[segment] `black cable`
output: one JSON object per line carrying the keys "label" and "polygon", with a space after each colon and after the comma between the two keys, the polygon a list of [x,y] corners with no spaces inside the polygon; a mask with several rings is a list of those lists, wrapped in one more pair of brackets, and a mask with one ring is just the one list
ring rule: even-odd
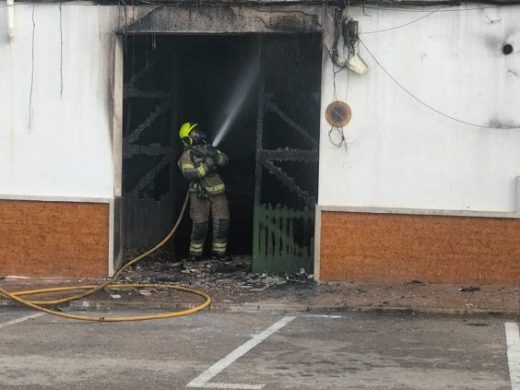
{"label": "black cable", "polygon": [[[406,0],[402,1],[396,0],[356,0],[350,2],[350,5],[357,5],[362,7],[369,8],[368,6],[379,7],[391,7],[396,6],[403,7],[442,6],[458,6],[467,3],[495,5],[520,5],[520,0],[429,0]],[[197,2],[197,6],[210,5],[218,4],[223,5],[266,5],[265,1],[261,0],[209,0]],[[336,5],[340,2],[337,0],[293,0],[290,4],[299,5]],[[186,0],[155,0],[142,2],[144,4],[186,4]],[[287,5],[287,0],[272,0],[267,5]],[[95,3],[102,4],[114,4],[116,0],[98,1]],[[67,0],[71,2],[76,0]]]}
{"label": "black cable", "polygon": [[342,21],[343,21],[343,8],[336,7],[334,10],[333,21],[334,25],[333,40],[331,49],[328,49],[329,55],[333,64],[337,66],[338,68],[343,69],[346,67],[346,61],[343,63],[339,62],[338,45],[340,37]]}
{"label": "black cable", "polygon": [[62,7],[63,1],[61,1],[59,5],[60,21],[59,20],[60,38],[60,97],[62,97],[63,93],[63,38],[62,17]]}
{"label": "black cable", "polygon": [[[392,6],[364,6],[356,4],[350,4],[349,7],[362,7],[367,9],[378,10],[383,10],[399,12],[406,12],[419,13],[432,12],[428,9],[411,8],[409,7],[400,5]],[[478,7],[470,7],[472,8],[465,7],[461,7],[462,4],[448,4],[440,7],[439,13],[446,12],[454,12],[473,11],[489,9],[496,9],[499,5],[484,6]]]}
{"label": "black cable", "polygon": [[[347,68],[345,67],[339,67],[333,62],[332,63],[333,81],[333,95],[334,101],[338,100],[337,97],[337,96],[336,75],[345,69]],[[339,68],[337,70],[336,67],[338,67]]]}
{"label": "black cable", "polygon": [[[335,127],[331,127],[328,133],[329,141],[331,144],[339,148],[343,145],[345,146],[345,150],[347,148],[346,140],[344,134],[343,127],[339,128]],[[341,140],[337,141],[336,142],[333,138],[333,134],[338,132],[340,139]]]}
{"label": "black cable", "polygon": [[401,25],[391,27],[379,30],[369,31],[363,32],[359,32],[359,35],[361,35],[379,33],[390,31],[402,28],[408,26],[426,18],[440,11],[440,10],[445,7],[441,7],[428,13],[427,14]]}
{"label": "black cable", "polygon": [[32,110],[33,112],[32,105],[33,94],[34,76],[34,71],[35,67],[34,62],[35,55],[34,57],[35,29],[35,5],[33,2],[32,11],[32,33],[31,56],[31,80],[30,85],[29,108],[29,129],[32,129],[32,116],[33,118]]}
{"label": "black cable", "polygon": [[369,49],[363,41],[364,40],[359,39],[359,41],[365,49],[375,62],[392,81],[411,97],[418,102],[424,106],[440,115],[457,122],[463,124],[474,127],[492,129],[500,129],[509,130],[520,129],[520,127],[495,127],[486,125],[478,124],[463,120],[457,118],[445,113],[434,107],[428,104],[419,98],[405,87],[389,73],[386,69],[378,60]]}
{"label": "black cable", "polygon": [[[516,5],[520,5],[520,0],[406,0],[402,1],[398,0],[349,0],[349,6],[357,6],[369,9],[372,8],[395,7],[404,7],[440,6],[458,6],[469,3],[476,4],[483,4],[499,6]],[[204,4],[211,5],[217,4],[228,5],[266,5],[264,0],[207,0],[196,2],[199,6]],[[293,0],[290,4],[301,5],[336,5],[342,0]],[[186,4],[186,0],[138,0],[139,3],[148,5],[171,4]],[[90,6],[91,4],[98,5],[117,5],[118,0],[95,0],[91,3],[86,3],[83,5]],[[62,1],[77,2],[77,0],[35,0],[35,2],[42,3],[58,3]],[[287,0],[272,0],[267,5],[287,5]],[[19,3],[29,2],[24,0],[20,0]],[[6,4],[1,4],[0,7],[6,7]]]}
{"label": "black cable", "polygon": [[456,0],[450,0],[446,1],[442,0],[414,0],[402,1],[390,0],[386,1],[382,0],[366,0],[364,1],[355,1],[349,5],[357,5],[368,9],[367,5],[375,8],[382,7],[411,7],[416,6],[420,7],[425,6],[458,6],[469,3],[476,4],[484,4],[497,6],[516,5],[520,4],[520,0],[464,0],[460,1]]}
{"label": "black cable", "polygon": [[[396,1],[392,0],[386,1],[373,0],[365,1],[357,0],[353,2],[349,1],[348,7],[360,7],[364,9],[382,9],[391,11],[408,12],[430,12],[425,9],[411,8],[414,7],[427,7],[436,6],[453,7],[438,12],[456,12],[478,10],[493,8],[500,6],[520,5],[520,0],[508,0],[504,1],[498,0],[478,0],[450,1],[437,0],[427,1],[423,0],[413,1]],[[234,5],[249,5],[253,6],[258,5],[265,6],[266,2],[258,1],[245,0],[234,2],[227,0],[214,0],[203,2],[209,5],[213,4]],[[293,0],[290,4],[313,5],[335,5],[339,0]],[[138,0],[138,3],[146,5],[181,4],[186,4],[186,0]],[[89,6],[94,5],[117,5],[119,0],[100,0],[89,3],[78,3],[77,5]],[[62,2],[73,2],[77,3],[77,0],[41,0],[36,2],[52,4]],[[463,4],[470,4],[468,3],[489,5],[484,7],[458,8]],[[269,2],[269,5],[287,5],[287,1],[280,0],[275,2]],[[6,3],[2,3],[0,8],[7,7]],[[21,0],[17,3],[23,3],[27,1]]]}
{"label": "black cable", "polygon": [[[332,126],[331,127],[328,133],[329,142],[333,145],[337,147],[344,145],[346,152],[348,148],[345,136],[344,134],[343,127],[339,128]],[[346,69],[346,62],[342,64],[337,64],[337,55],[334,57],[329,49],[327,49],[331,58],[332,69],[333,75],[333,100],[336,101],[338,100],[337,92],[336,77],[340,72]],[[338,133],[340,138],[339,141],[335,141],[333,138],[334,133]],[[348,96],[349,76],[347,71],[347,90],[346,92]],[[349,46],[349,52],[355,48]],[[337,39],[335,39],[335,44],[337,47]],[[336,26],[336,32],[338,29]]]}

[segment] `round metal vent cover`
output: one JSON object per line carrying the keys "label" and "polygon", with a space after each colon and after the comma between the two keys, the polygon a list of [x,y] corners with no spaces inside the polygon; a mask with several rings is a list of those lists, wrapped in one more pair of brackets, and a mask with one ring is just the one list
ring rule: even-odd
{"label": "round metal vent cover", "polygon": [[352,115],[352,111],[348,104],[342,101],[334,101],[328,105],[326,111],[325,115],[328,122],[331,126],[336,127],[342,127],[348,124],[351,119]]}

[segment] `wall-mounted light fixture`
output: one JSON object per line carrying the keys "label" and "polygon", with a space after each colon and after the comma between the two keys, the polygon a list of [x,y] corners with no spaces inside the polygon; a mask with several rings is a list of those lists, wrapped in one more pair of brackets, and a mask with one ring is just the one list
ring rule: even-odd
{"label": "wall-mounted light fixture", "polygon": [[348,69],[359,75],[361,75],[365,74],[368,70],[368,66],[358,53],[357,55],[357,53],[352,56],[348,59],[347,65]]}
{"label": "wall-mounted light fixture", "polygon": [[348,47],[349,55],[348,60],[346,65],[350,70],[359,75],[362,75],[366,73],[368,69],[368,66],[359,54],[358,41],[359,43],[359,22],[355,20],[351,19],[342,25],[342,34],[347,47]]}

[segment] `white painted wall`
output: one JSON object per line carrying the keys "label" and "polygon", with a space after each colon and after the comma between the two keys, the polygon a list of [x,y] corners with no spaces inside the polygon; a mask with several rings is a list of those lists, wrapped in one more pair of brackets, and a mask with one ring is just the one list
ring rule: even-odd
{"label": "white painted wall", "polygon": [[[5,1],[0,7],[0,194],[58,196],[113,197],[113,171],[111,137],[111,82],[114,53],[115,32],[118,22],[118,7],[93,6],[86,3],[63,3],[62,8],[62,34],[60,35],[60,4],[36,4],[24,3],[15,5],[15,38],[9,42],[7,36]],[[34,14],[34,51],[32,45]],[[63,89],[61,92],[61,77],[63,77]]]}
{"label": "white painted wall", "polygon": [[[509,211],[515,208],[515,178],[520,175],[520,129],[512,130],[477,128],[454,122],[426,108],[401,90],[376,64],[373,58],[361,46],[361,55],[369,65],[369,72],[362,77],[345,70],[335,76],[337,99],[346,100],[353,109],[352,122],[344,128],[347,141],[347,150],[330,145],[327,133],[330,127],[323,117],[321,128],[319,205],[393,207],[458,210]],[[422,100],[440,111],[469,122],[494,126],[498,124],[520,128],[520,7],[489,7],[469,4],[459,8],[442,9],[427,16],[435,7],[422,12],[388,10],[353,7],[347,8],[347,14],[359,21],[361,38],[374,55],[393,77]],[[324,53],[322,113],[331,101],[335,100],[331,60]],[[502,45],[507,42],[514,46],[515,52],[507,57],[501,52]],[[331,21],[328,17],[324,46],[331,45]],[[368,33],[406,24],[423,16],[427,17],[403,27],[376,33]]]}
{"label": "white painted wall", "polygon": [[[117,6],[97,6],[87,3],[64,3],[62,7],[63,53],[60,57],[60,4],[34,4],[34,61],[32,52],[33,4],[19,2],[15,8],[16,23],[14,40],[8,42],[5,3],[0,4],[0,194],[55,196],[112,197],[114,187],[111,136],[111,84],[115,31],[120,20]],[[324,205],[367,206],[498,211],[507,211],[515,208],[515,177],[520,175],[520,130],[496,130],[470,127],[445,118],[419,104],[404,92],[382,72],[362,47],[361,53],[371,69],[364,77],[344,71],[336,75],[336,98],[348,101],[353,109],[353,119],[345,129],[347,150],[329,144],[327,132],[330,127],[322,117],[319,204]],[[520,127],[520,14],[520,7],[496,7],[468,5],[461,8],[449,8],[426,16],[431,9],[421,12],[402,11],[349,7],[348,15],[359,21],[361,33],[395,27],[425,17],[404,27],[381,32],[361,35],[368,47],[394,77],[422,100],[448,114],[464,120],[489,125],[497,122]],[[331,61],[324,55],[322,108],[335,99]],[[509,56],[502,55],[501,47],[507,40],[517,50]],[[330,47],[331,34],[329,17],[324,43]]]}

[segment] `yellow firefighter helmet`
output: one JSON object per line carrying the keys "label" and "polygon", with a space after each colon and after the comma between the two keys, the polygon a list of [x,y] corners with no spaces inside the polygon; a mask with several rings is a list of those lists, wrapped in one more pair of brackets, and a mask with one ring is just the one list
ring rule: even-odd
{"label": "yellow firefighter helmet", "polygon": [[199,125],[196,123],[187,122],[183,124],[182,124],[179,131],[179,136],[183,143],[190,145],[194,142],[193,141],[190,136],[190,133]]}

